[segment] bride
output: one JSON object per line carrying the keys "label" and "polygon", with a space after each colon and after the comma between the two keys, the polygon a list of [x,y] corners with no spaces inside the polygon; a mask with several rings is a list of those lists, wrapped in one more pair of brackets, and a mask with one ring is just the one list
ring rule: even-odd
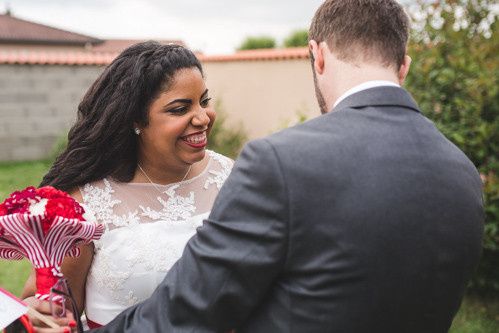
{"label": "bride", "polygon": [[[78,109],[78,119],[70,131],[68,145],[44,178],[41,185],[50,185],[68,192],[92,211],[99,222],[105,225],[106,231],[100,240],[81,249],[81,256],[77,258],[66,258],[61,267],[72,290],[80,314],[84,309],[90,329],[106,324],[123,310],[149,297],[181,254],[184,246],[208,214],[219,190],[230,172],[233,162],[228,158],[206,149],[209,135],[215,116],[205,84],[201,64],[192,52],[181,46],[146,42],[129,47],[109,65],[87,92]],[[33,273],[26,283],[23,295],[30,303],[35,292],[35,282]]]}

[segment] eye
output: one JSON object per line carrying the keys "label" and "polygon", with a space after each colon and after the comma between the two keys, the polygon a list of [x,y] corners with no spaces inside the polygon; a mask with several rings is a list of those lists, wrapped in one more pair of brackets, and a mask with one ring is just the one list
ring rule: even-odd
{"label": "eye", "polygon": [[188,110],[188,107],[184,106],[180,107],[179,107],[171,109],[166,112],[168,112],[172,114],[179,115],[185,114]]}
{"label": "eye", "polygon": [[200,103],[201,107],[205,108],[209,106],[209,101],[210,103],[211,98],[207,98],[203,99]]}

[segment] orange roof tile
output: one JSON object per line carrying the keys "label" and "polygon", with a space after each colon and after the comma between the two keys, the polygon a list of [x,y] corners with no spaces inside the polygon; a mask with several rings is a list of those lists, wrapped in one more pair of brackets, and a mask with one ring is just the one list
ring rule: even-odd
{"label": "orange roof tile", "polygon": [[[108,65],[120,52],[72,51],[19,51],[0,51],[0,64],[63,65]],[[200,61],[205,63],[212,62],[254,61],[266,61],[285,60],[308,59],[308,48],[290,48],[288,49],[268,49],[241,51],[228,55],[209,55],[197,54]]]}
{"label": "orange roof tile", "polygon": [[77,51],[79,52],[67,51],[56,52],[50,51],[51,52],[29,51],[0,51],[0,64],[18,64],[22,65],[26,64],[33,65],[108,65],[119,53],[104,53]]}
{"label": "orange roof tile", "polygon": [[309,55],[308,48],[304,47],[299,47],[295,48],[271,49],[260,49],[239,51],[233,54],[225,55],[200,55],[199,57],[201,61],[206,62],[218,62],[241,61],[256,61],[279,60],[307,59]]}

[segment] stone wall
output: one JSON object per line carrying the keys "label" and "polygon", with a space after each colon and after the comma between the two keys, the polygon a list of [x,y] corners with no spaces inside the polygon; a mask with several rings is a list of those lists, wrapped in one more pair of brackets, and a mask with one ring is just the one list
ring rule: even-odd
{"label": "stone wall", "polygon": [[40,65],[0,65],[0,161],[25,160],[32,160],[46,157],[50,152],[57,138],[65,134],[75,119],[77,106],[86,91],[104,68],[99,66],[62,66]]}

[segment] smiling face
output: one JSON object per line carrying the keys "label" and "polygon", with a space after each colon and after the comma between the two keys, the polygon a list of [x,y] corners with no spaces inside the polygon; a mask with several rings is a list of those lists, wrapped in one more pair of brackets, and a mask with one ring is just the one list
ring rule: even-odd
{"label": "smiling face", "polygon": [[165,90],[161,91],[151,104],[148,111],[148,125],[141,128],[139,150],[139,162],[158,167],[177,170],[202,160],[205,155],[205,150],[208,140],[208,136],[215,119],[215,112],[209,102],[208,91],[201,73],[196,67],[178,70],[174,76],[171,85]]}

